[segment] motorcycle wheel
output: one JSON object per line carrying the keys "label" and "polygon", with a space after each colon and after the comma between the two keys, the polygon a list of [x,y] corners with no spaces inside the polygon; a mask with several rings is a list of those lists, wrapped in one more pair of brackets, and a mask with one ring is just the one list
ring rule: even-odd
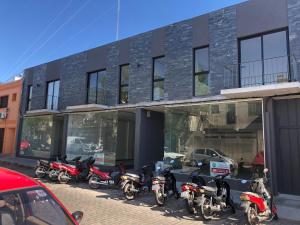
{"label": "motorcycle wheel", "polygon": [[46,170],[44,166],[38,166],[35,171],[35,174],[37,178],[44,178],[46,175]]}
{"label": "motorcycle wheel", "polygon": [[89,187],[92,189],[99,189],[100,187],[100,183],[99,185],[100,179],[97,175],[92,175],[89,179]]}
{"label": "motorcycle wheel", "polygon": [[206,197],[204,197],[204,200],[201,205],[201,215],[203,219],[203,220],[207,221],[212,219],[213,215],[213,211],[211,210],[210,203],[210,199]]}
{"label": "motorcycle wheel", "polygon": [[259,221],[256,207],[253,205],[251,205],[248,210],[247,213],[247,221],[249,225],[255,225],[259,224]]}
{"label": "motorcycle wheel", "polygon": [[193,200],[189,199],[185,199],[185,203],[187,211],[191,214],[195,214],[196,212],[196,208],[194,206]]}
{"label": "motorcycle wheel", "polygon": [[57,181],[58,177],[57,173],[59,172],[55,170],[51,170],[49,173],[49,179],[52,181]]}
{"label": "motorcycle wheel", "polygon": [[130,183],[128,183],[124,186],[123,193],[124,195],[127,200],[133,200],[135,197],[135,192],[131,191],[131,189],[134,189],[134,185]]}
{"label": "motorcycle wheel", "polygon": [[155,192],[155,196],[156,202],[158,206],[164,206],[166,199],[164,196],[164,194],[162,190],[163,189],[160,189]]}
{"label": "motorcycle wheel", "polygon": [[62,184],[67,184],[69,182],[70,178],[70,177],[67,171],[61,171],[58,176],[58,181]]}

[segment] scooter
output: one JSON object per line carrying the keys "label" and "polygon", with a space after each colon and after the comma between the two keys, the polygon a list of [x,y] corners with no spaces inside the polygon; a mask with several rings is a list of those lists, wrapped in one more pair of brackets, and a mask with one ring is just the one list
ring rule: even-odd
{"label": "scooter", "polygon": [[176,186],[176,181],[175,177],[171,172],[172,167],[168,167],[163,170],[162,171],[158,170],[159,171],[158,175],[154,176],[152,180],[152,190],[155,194],[155,196],[156,202],[158,206],[163,206],[165,203],[168,196],[174,195],[178,198],[179,195]]}
{"label": "scooter", "polygon": [[58,176],[58,180],[61,184],[65,184],[69,182],[70,180],[75,179],[76,181],[81,180],[88,180],[90,176],[90,167],[94,164],[95,160],[93,157],[90,157],[86,159],[78,162],[75,164],[77,165],[63,164],[60,166],[60,171]]}
{"label": "scooter", "polygon": [[[242,203],[242,207],[247,217],[247,222],[251,225],[259,224],[264,221],[278,220],[277,210],[276,206],[273,201],[273,196],[271,192],[267,186],[268,180],[267,175],[268,171],[267,167],[263,170],[264,176],[263,178],[258,178],[251,182],[250,187],[250,192],[243,192],[240,196]],[[242,183],[246,183],[248,181],[243,180]]]}
{"label": "scooter", "polygon": [[230,174],[228,173],[223,175],[218,175],[215,177],[210,181],[207,183],[212,183],[213,181],[216,185],[216,187],[204,186],[202,186],[203,192],[202,196],[201,209],[201,215],[204,221],[205,220],[211,220],[215,212],[219,212],[222,211],[222,212],[230,210],[233,215],[235,213],[235,209],[233,201],[230,196],[230,186],[224,179]]}
{"label": "scooter", "polygon": [[123,164],[121,164],[118,166],[118,170],[120,171],[112,172],[114,171],[109,172],[105,172],[100,170],[98,167],[92,166],[90,169],[90,173],[91,175],[89,179],[89,187],[93,189],[97,189],[101,186],[99,185],[118,185],[120,182],[120,177],[126,173],[126,171]]}
{"label": "scooter", "polygon": [[74,164],[78,161],[79,161],[81,157],[79,156],[69,161],[66,160],[66,156],[65,155],[62,159],[58,159],[55,161],[50,162],[46,160],[39,160],[37,161],[37,165],[35,171],[35,173],[36,177],[40,178],[44,178],[47,174],[49,176],[50,180],[57,180],[58,174],[60,169],[59,169],[62,164]]}
{"label": "scooter", "polygon": [[132,200],[136,197],[138,193],[145,192],[150,192],[151,188],[151,182],[153,175],[152,171],[150,167],[151,166],[144,166],[142,169],[142,173],[140,174],[126,173],[122,176],[121,177],[122,182],[121,183],[121,191],[122,189],[124,195],[127,200]]}
{"label": "scooter", "polygon": [[185,201],[186,208],[187,210],[190,214],[194,214],[197,212],[196,208],[201,206],[202,195],[204,192],[202,186],[206,185],[205,181],[199,174],[199,170],[201,169],[197,169],[197,170],[192,172],[189,178],[190,181],[191,179],[191,182],[183,183],[181,186],[181,196]]}

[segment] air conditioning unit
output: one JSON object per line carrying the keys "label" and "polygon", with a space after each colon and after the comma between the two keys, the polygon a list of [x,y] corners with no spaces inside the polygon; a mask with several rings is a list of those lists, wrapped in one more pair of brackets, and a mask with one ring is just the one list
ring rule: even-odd
{"label": "air conditioning unit", "polygon": [[0,119],[6,119],[7,117],[7,113],[5,112],[0,112]]}

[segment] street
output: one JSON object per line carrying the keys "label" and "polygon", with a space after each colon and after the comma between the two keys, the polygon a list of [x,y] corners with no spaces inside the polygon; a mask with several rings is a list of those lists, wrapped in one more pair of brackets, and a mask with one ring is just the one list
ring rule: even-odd
{"label": "street", "polygon": [[[84,216],[81,225],[110,225],[114,224],[131,225],[160,225],[164,224],[171,225],[215,224],[246,224],[243,213],[238,209],[236,215],[229,215],[227,214],[219,215],[213,220],[209,222],[204,222],[200,220],[199,216],[193,216],[188,214],[184,207],[184,203],[181,199],[177,200],[174,198],[169,198],[165,207],[157,207],[152,193],[141,194],[136,200],[130,201],[126,201],[123,196],[121,191],[117,188],[107,187],[103,187],[98,190],[91,190],[86,183],[79,183],[61,184],[49,182],[46,178],[40,181],[42,181],[63,203],[69,211],[73,212],[79,210],[84,212]],[[291,225],[300,224],[299,222],[292,222],[284,220],[280,220],[270,224]],[[33,170],[9,166],[11,168],[27,174],[31,176],[33,175]]]}

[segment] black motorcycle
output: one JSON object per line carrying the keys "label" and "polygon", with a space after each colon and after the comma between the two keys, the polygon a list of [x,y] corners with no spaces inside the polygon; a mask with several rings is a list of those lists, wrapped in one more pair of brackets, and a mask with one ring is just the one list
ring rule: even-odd
{"label": "black motorcycle", "polygon": [[150,193],[153,174],[152,170],[150,166],[144,166],[142,169],[142,173],[140,174],[126,173],[122,176],[121,177],[121,188],[126,199],[129,200],[133,200],[136,196],[138,193],[145,192],[149,191]]}
{"label": "black motorcycle", "polygon": [[155,194],[155,197],[157,205],[162,206],[164,205],[167,198],[168,197],[174,195],[177,199],[179,195],[179,194],[176,187],[176,181],[175,177],[171,172],[172,167],[169,167],[162,170],[159,170],[157,175],[153,177],[152,182],[152,190]]}
{"label": "black motorcycle", "polygon": [[211,220],[214,213],[217,212],[226,211],[230,209],[231,213],[235,213],[235,209],[234,204],[230,196],[230,187],[228,183],[224,180],[229,174],[225,174],[223,175],[218,175],[215,177],[210,181],[207,183],[212,183],[213,181],[216,185],[216,187],[204,186],[202,186],[203,192],[202,196],[201,211],[201,216],[202,216],[204,220]]}

